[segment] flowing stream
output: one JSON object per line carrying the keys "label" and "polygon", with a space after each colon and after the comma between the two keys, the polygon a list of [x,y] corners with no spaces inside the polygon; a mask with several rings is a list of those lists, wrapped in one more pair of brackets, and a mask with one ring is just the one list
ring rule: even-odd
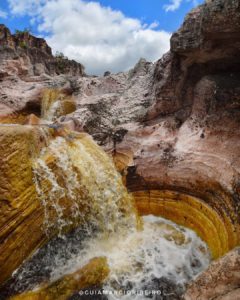
{"label": "flowing stream", "polygon": [[[92,258],[106,256],[110,269],[110,274],[103,284],[103,290],[107,299],[149,299],[150,296],[154,299],[175,299],[174,297],[181,294],[186,284],[209,265],[210,257],[209,252],[205,243],[192,231],[177,225],[168,220],[150,215],[142,218],[140,222],[133,204],[132,198],[127,192],[122,182],[121,178],[107,154],[88,137],[83,135],[81,138],[59,137],[49,141],[34,162],[35,185],[41,202],[44,208],[44,219],[43,230],[48,234],[57,229],[60,234],[42,249],[36,252],[32,259],[15,272],[14,288],[17,293],[28,289],[36,289],[39,283],[46,277],[52,283],[67,274],[72,273],[86,265]],[[69,235],[64,233],[66,228],[79,221],[81,226]],[[171,298],[158,298],[154,295],[149,295],[154,292]],[[66,213],[65,200],[68,199],[69,207]]]}
{"label": "flowing stream", "polygon": [[[31,289],[38,289],[39,284],[43,281],[53,282],[66,275],[74,272],[84,266],[93,258],[106,256],[110,271],[109,277],[103,282],[102,290],[108,299],[178,299],[187,283],[207,267],[210,261],[210,253],[205,243],[192,231],[177,225],[168,220],[150,215],[142,218],[138,217],[131,197],[124,186],[121,178],[109,156],[86,135],[70,133],[64,137],[59,136],[50,140],[46,133],[46,147],[42,149],[40,154],[33,162],[34,180],[39,199],[44,209],[44,221],[42,230],[48,235],[58,232],[58,236],[38,251],[13,274],[14,281],[10,285],[9,289],[16,293]],[[48,119],[52,119],[56,105],[51,103],[50,115]],[[69,229],[75,227],[73,231],[66,233]],[[95,295],[91,299],[98,299]],[[79,224],[78,228],[73,224]]]}
{"label": "flowing stream", "polygon": [[163,294],[162,287],[164,283],[170,286],[168,296],[172,295],[181,294],[186,283],[209,265],[209,254],[206,246],[194,232],[188,229],[178,226],[172,222],[162,218],[150,215],[143,217],[143,230],[139,231],[133,230],[127,234],[118,235],[114,234],[106,239],[99,235],[93,239],[89,239],[84,242],[84,248],[80,250],[70,258],[66,263],[65,259],[59,259],[57,268],[52,271],[50,279],[55,280],[67,273],[71,273],[80,268],[88,262],[92,257],[106,256],[111,270],[108,278],[103,287],[109,299],[147,299],[151,293],[158,295]]}

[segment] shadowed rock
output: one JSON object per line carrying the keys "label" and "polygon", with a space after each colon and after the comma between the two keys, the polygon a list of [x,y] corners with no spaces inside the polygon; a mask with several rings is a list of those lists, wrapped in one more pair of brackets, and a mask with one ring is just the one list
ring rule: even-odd
{"label": "shadowed rock", "polygon": [[60,279],[48,285],[43,286],[38,290],[34,292],[29,292],[18,295],[10,298],[12,300],[53,300],[57,299],[62,300],[68,299],[76,292],[82,289],[88,288],[91,289],[91,287],[101,284],[108,275],[110,270],[109,269],[106,258],[102,257],[97,258],[93,258],[89,263],[79,270],[74,273],[67,275]]}

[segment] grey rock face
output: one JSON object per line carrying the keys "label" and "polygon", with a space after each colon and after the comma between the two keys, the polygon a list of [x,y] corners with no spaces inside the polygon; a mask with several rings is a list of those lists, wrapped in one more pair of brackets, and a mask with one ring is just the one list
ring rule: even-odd
{"label": "grey rock face", "polygon": [[77,76],[84,76],[84,68],[81,64],[63,57],[53,57],[51,48],[47,44],[45,40],[41,38],[36,38],[26,31],[20,32],[15,33],[13,36],[6,26],[0,24],[0,60],[23,60],[27,66],[27,70],[29,75],[39,75],[44,74],[52,75],[67,74]]}

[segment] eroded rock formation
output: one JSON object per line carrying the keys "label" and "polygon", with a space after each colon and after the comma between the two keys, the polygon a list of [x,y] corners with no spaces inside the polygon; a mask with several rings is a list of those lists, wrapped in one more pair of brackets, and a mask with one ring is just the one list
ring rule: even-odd
{"label": "eroded rock formation", "polygon": [[[0,110],[1,120],[8,122],[19,122],[19,115],[33,113],[40,115],[43,91],[50,88],[61,89],[60,93],[72,97],[75,111],[64,115],[57,115],[59,121],[67,124],[77,131],[86,131],[113,156],[116,166],[122,174],[129,191],[133,193],[139,210],[142,214],[151,213],[164,216],[197,231],[210,247],[214,258],[221,256],[240,244],[240,120],[240,0],[212,0],[205,3],[192,11],[186,18],[181,28],[171,37],[171,50],[154,64],[141,59],[135,67],[128,72],[116,74],[107,73],[102,77],[83,76],[82,68],[74,64],[73,71],[66,69],[66,75],[59,71],[47,45],[41,40],[37,40],[39,51],[44,54],[40,61],[36,61],[37,56],[30,48],[21,50],[20,42],[26,39],[30,45],[36,45],[36,41],[32,37],[23,35],[20,40],[10,35],[6,28],[1,27],[1,35],[6,44],[1,49],[0,54],[2,61],[0,68]],[[52,61],[50,70],[45,64],[46,59]],[[237,290],[227,291],[236,297]],[[4,198],[1,205],[5,205]]]}
{"label": "eroded rock formation", "polygon": [[[239,137],[240,113],[240,63],[239,59],[240,41],[239,35],[240,5],[239,1],[209,1],[195,9],[187,16],[181,28],[171,37],[171,51],[153,65],[141,59],[134,69],[128,72],[96,78],[81,78],[76,81],[75,97],[78,104],[76,111],[61,120],[75,120],[76,128],[82,127],[87,131],[114,156],[115,163],[124,176],[129,190],[134,192],[138,206],[144,213],[144,205],[155,203],[146,211],[160,214],[195,229],[209,243],[214,257],[220,256],[240,243],[239,213],[240,151]],[[216,239],[207,238],[203,228],[209,225],[216,234]],[[164,206],[160,200],[165,192],[169,200]],[[197,207],[197,213],[193,215],[192,207]],[[186,197],[188,206],[182,200]]]}
{"label": "eroded rock formation", "polygon": [[[3,25],[0,25],[0,47],[1,45],[0,54],[1,60],[5,61],[6,65],[8,64],[9,68],[13,71],[17,70],[19,75],[25,76],[27,75],[38,76],[42,74],[52,75],[61,74],[67,74],[71,75],[84,76],[84,67],[79,63],[73,60],[69,60],[61,55],[53,57],[52,51],[44,39],[36,37],[32,35],[27,31],[17,31],[13,36],[8,28]],[[1,73],[1,77],[5,75],[2,71]],[[6,72],[10,71],[5,68]]]}
{"label": "eroded rock formation", "polygon": [[[2,175],[0,185],[0,263],[1,267],[0,284],[7,280],[23,261],[55,235],[63,234],[81,224],[86,226],[87,220],[93,218],[95,223],[99,223],[99,229],[105,225],[100,224],[107,215],[108,219],[108,230],[114,230],[123,215],[129,215],[132,205],[132,201],[125,188],[122,184],[121,176],[116,171],[114,165],[105,152],[94,143],[91,137],[84,133],[70,132],[66,129],[58,126],[53,128],[44,126],[2,125],[0,129],[0,142],[1,160],[0,171]],[[113,189],[107,193],[103,191],[111,185]],[[113,207],[108,206],[104,209],[108,201],[112,201]],[[116,178],[113,184],[111,178]],[[114,219],[119,215],[119,220]],[[121,212],[117,213],[118,208]]]}
{"label": "eroded rock formation", "polygon": [[71,85],[71,80],[77,76],[80,77],[85,75],[83,66],[79,63],[61,56],[53,56],[51,48],[47,44],[45,40],[40,38],[36,38],[27,32],[19,32],[13,35],[10,32],[4,25],[0,25],[0,95],[1,99],[0,108],[0,117],[1,121],[9,122],[7,116],[13,116],[20,113],[25,114],[33,113],[39,115],[41,111],[41,107],[40,103],[42,96],[42,89],[49,88],[60,87],[66,85]]}

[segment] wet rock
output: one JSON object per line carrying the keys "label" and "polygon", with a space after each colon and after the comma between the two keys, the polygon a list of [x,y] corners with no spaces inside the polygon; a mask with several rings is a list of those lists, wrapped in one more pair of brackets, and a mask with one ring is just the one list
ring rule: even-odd
{"label": "wet rock", "polygon": [[94,287],[96,286],[87,289],[83,289],[68,299],[71,300],[106,300],[109,298],[105,295],[104,294],[103,289],[100,287]]}
{"label": "wet rock", "polygon": [[215,299],[220,300],[235,299],[239,299],[240,295],[240,275],[239,271],[240,267],[240,248],[236,248],[227,254],[223,257],[215,261],[210,265],[208,269],[198,276],[189,286],[186,291],[184,295],[184,300],[210,300]]}
{"label": "wet rock", "polygon": [[68,95],[64,90],[62,91],[59,89],[47,89],[45,90],[44,90],[41,102],[41,117],[46,120],[52,121],[56,120],[60,116],[69,114],[76,110],[76,104],[75,99],[71,96]]}
{"label": "wet rock", "polygon": [[[0,115],[11,114],[21,111],[28,113],[33,113],[39,116],[41,109],[39,104],[41,99],[43,90],[49,88],[65,88],[73,87],[76,80],[76,76],[80,77],[85,75],[83,66],[75,61],[69,60],[64,57],[54,57],[50,48],[44,39],[38,38],[33,36],[26,31],[18,32],[13,36],[7,27],[0,25],[0,38],[1,43],[0,50],[0,74],[1,86],[0,90],[1,104],[7,105],[8,111],[1,111]],[[5,94],[6,98],[3,97]]]}
{"label": "wet rock", "polygon": [[39,244],[46,239],[45,235],[40,228],[43,221],[43,211],[40,205],[34,184],[32,180],[33,176],[30,157],[33,150],[37,154],[41,148],[40,133],[30,127],[16,126],[0,127],[0,136],[1,144],[0,148],[2,160],[0,171],[2,175],[0,185],[1,194],[0,199],[0,238],[2,242],[0,245],[0,260],[1,268],[0,281],[1,283],[10,276],[10,275],[19,265]]}
{"label": "wet rock", "polygon": [[[36,61],[36,75],[30,60],[24,58],[24,49],[16,53],[14,41],[7,29],[2,27],[1,35],[7,46],[5,50],[1,48],[1,109],[1,115],[5,117],[26,107],[28,102],[39,101],[39,96],[44,88],[71,88],[76,101],[76,110],[67,115],[66,120],[72,119],[79,128],[88,132],[109,152],[113,154],[116,165],[123,175],[128,189],[133,192],[140,212],[144,214],[153,212],[192,228],[208,243],[212,251],[213,257],[219,257],[240,243],[240,230],[239,209],[240,189],[238,188],[240,180],[240,130],[240,93],[239,89],[240,77],[239,0],[212,0],[205,3],[192,11],[186,18],[183,25],[171,38],[171,50],[153,65],[141,59],[132,71],[100,77],[75,77],[40,75],[42,61]],[[116,143],[112,137],[120,129],[127,130]],[[43,42],[39,41],[41,50],[47,55],[49,50]],[[48,74],[52,74],[54,68],[50,67]],[[7,212],[9,205],[4,201]],[[36,57],[35,49],[31,56]]]}
{"label": "wet rock", "polygon": [[79,249],[83,248],[83,244],[88,235],[84,229],[80,227],[75,228],[61,237],[57,236],[51,239],[48,243],[43,246],[21,265],[12,275],[0,288],[0,299],[8,299],[12,296],[19,294],[25,293],[32,290],[46,282],[49,282],[50,280],[52,270],[58,267],[58,261],[56,257],[62,260],[67,260],[71,258],[74,254],[78,253]]}
{"label": "wet rock", "polygon": [[31,125],[40,125],[41,121],[38,117],[33,114],[31,114],[27,117],[26,124]]}
{"label": "wet rock", "polygon": [[[128,172],[126,179],[126,183],[129,189],[137,193],[136,200],[139,205],[139,210],[162,214],[178,223],[181,218],[184,225],[195,227],[198,233],[203,232],[200,219],[196,221],[203,211],[204,218],[208,224],[216,218],[213,214],[203,208],[207,206],[217,213],[219,221],[224,218],[224,231],[216,230],[223,235],[218,240],[228,241],[220,252],[215,249],[220,247],[215,245],[214,255],[222,255],[240,243],[239,200],[239,193],[235,191],[235,186],[240,177],[240,159],[239,128],[240,112],[239,107],[240,95],[239,86],[240,80],[238,52],[240,48],[239,37],[239,1],[231,1],[215,0],[207,2],[195,9],[187,15],[181,28],[172,36],[170,52],[165,55],[156,63],[147,89],[152,100],[142,120],[138,118],[138,123],[133,120],[120,126],[128,130],[122,142],[118,144],[114,152],[116,165],[121,165],[121,170],[124,175],[134,163],[135,174]],[[167,190],[171,190],[183,195],[195,196],[203,205],[198,208],[194,219],[189,222],[189,214],[181,213],[177,216],[174,209],[170,213],[170,205],[163,200],[160,194]],[[148,208],[144,208],[143,202],[149,203]],[[109,149],[113,145],[107,144],[105,148]],[[124,169],[123,162],[123,157],[126,164]],[[226,234],[229,238],[222,238]],[[208,234],[199,234],[203,237]]]}
{"label": "wet rock", "polygon": [[[97,203],[104,203],[109,196],[109,202],[118,195],[119,203],[115,208],[120,210],[122,216],[127,215],[132,208],[132,199],[123,185],[120,177],[112,183],[112,178],[119,177],[112,162],[100,147],[85,133],[71,132],[59,124],[40,126],[0,125],[0,151],[2,155],[2,162],[0,168],[2,176],[0,182],[0,240],[4,242],[0,243],[0,261],[1,267],[0,284],[4,283],[21,264],[27,258],[36,250],[54,236],[65,233],[79,225],[88,224],[87,220],[92,215],[102,217],[98,210],[103,210]],[[105,175],[105,180],[100,182],[96,180],[99,168]],[[111,184],[115,184],[115,189],[106,195],[104,191]],[[110,226],[117,226],[118,222],[113,215],[112,217],[116,222]],[[112,209],[109,209],[108,217],[113,214]],[[102,199],[95,202],[95,197]],[[86,179],[83,185],[80,183]]]}
{"label": "wet rock", "polygon": [[48,285],[43,286],[38,290],[34,292],[29,292],[14,296],[9,299],[14,300],[19,300],[24,299],[31,300],[35,300],[39,299],[44,300],[51,300],[60,299],[62,300],[67,299],[77,291],[81,289],[91,288],[91,287],[96,285],[100,285],[103,281],[109,274],[109,269],[106,258],[102,257],[97,258],[93,258],[89,263],[79,270],[74,273],[67,275],[60,279]]}
{"label": "wet rock", "polygon": [[166,278],[162,277],[163,278],[154,278],[149,285],[144,287],[144,290],[149,291],[159,292],[154,295],[155,294],[150,294],[147,298],[155,300],[180,300],[183,292],[183,288],[182,286],[177,284]]}

